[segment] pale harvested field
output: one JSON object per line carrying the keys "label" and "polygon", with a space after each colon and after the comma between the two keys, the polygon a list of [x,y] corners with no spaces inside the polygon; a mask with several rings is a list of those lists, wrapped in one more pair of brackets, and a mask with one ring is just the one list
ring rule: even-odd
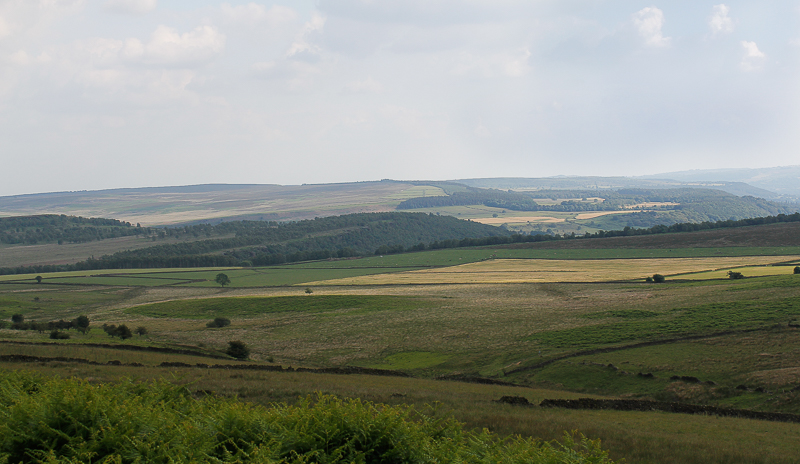
{"label": "pale harvested field", "polygon": [[788,275],[793,274],[793,266],[748,266],[746,267],[739,267],[732,269],[719,270],[713,271],[689,274],[684,276],[680,276],[680,278],[690,280],[704,280],[728,278],[727,271],[729,270],[742,273],[746,277],[770,276],[783,275]]}
{"label": "pale harvested field", "polygon": [[302,285],[390,285],[413,284],[463,284],[576,282],[625,281],[639,279],[658,273],[666,276],[747,266],[754,266],[794,260],[797,256],[747,257],[647,259],[567,260],[517,259],[501,259],[444,268],[338,279],[310,283]]}
{"label": "pale harvested field", "polygon": [[630,209],[634,208],[651,208],[661,206],[677,206],[681,204],[673,202],[644,202],[636,204],[628,206],[625,207]]}
{"label": "pale harvested field", "polygon": [[511,217],[501,217],[493,218],[495,217],[477,218],[472,220],[479,223],[492,225],[496,224],[513,223],[525,223],[529,222],[550,223],[556,223],[565,222],[565,219],[546,216],[527,216],[523,217],[519,216],[515,216]]}
{"label": "pale harvested field", "polygon": [[576,216],[575,219],[580,220],[587,219],[591,219],[606,215],[617,214],[629,214],[631,211],[598,211],[600,212],[595,212],[581,213]]}

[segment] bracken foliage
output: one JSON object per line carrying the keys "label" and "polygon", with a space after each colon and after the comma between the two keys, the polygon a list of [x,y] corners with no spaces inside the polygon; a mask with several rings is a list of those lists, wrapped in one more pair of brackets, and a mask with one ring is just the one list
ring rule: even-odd
{"label": "bracken foliage", "polygon": [[549,443],[521,437],[502,439],[486,431],[477,433],[467,432],[454,420],[427,417],[405,407],[394,407],[321,395],[304,399],[294,406],[279,404],[266,408],[211,396],[196,399],[186,388],[166,383],[136,383],[129,381],[116,384],[95,385],[76,379],[44,379],[25,373],[1,373],[0,378],[0,462],[77,463],[425,463],[611,463],[597,442],[582,437],[566,436],[563,443]]}

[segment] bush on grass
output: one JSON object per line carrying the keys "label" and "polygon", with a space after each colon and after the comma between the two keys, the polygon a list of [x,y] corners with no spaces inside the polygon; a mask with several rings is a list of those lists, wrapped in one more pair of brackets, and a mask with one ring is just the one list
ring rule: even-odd
{"label": "bush on grass", "polygon": [[250,353],[250,349],[244,342],[236,340],[237,341],[228,341],[229,346],[225,353],[230,356],[239,359],[247,359]]}
{"label": "bush on grass", "polygon": [[213,321],[209,321],[206,325],[206,327],[211,328],[220,328],[225,327],[230,325],[231,323],[230,319],[229,319],[222,317],[216,317]]}
{"label": "bush on grass", "polygon": [[464,463],[555,464],[612,463],[597,441],[567,435],[562,444],[517,437],[502,439],[486,431],[475,433],[466,431],[457,421],[426,417],[407,407],[379,405],[355,399],[343,400],[330,396],[308,397],[293,406],[278,404],[266,408],[210,395],[196,400],[186,388],[164,382],[142,383],[93,384],[77,379],[49,379],[22,372],[0,372],[0,463],[32,462],[63,463],[91,462],[122,463],[320,463],[428,463],[459,462]]}

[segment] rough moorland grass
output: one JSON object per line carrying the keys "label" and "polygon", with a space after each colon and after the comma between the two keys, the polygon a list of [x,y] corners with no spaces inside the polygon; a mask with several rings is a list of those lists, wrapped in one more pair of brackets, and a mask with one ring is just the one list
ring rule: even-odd
{"label": "rough moorland grass", "polygon": [[153,317],[162,317],[196,319],[204,319],[222,316],[239,317],[250,317],[264,314],[292,312],[298,313],[307,312],[315,312],[346,311],[350,314],[363,314],[375,311],[392,311],[428,307],[432,304],[428,299],[408,297],[373,295],[305,295],[301,296],[216,298],[189,300],[179,300],[132,307],[125,312]]}
{"label": "rough moorland grass", "polygon": [[210,396],[196,400],[186,388],[165,383],[148,384],[128,382],[117,384],[94,385],[75,379],[43,379],[23,373],[2,374],[0,389],[0,458],[4,462],[111,462],[188,463],[192,462],[313,463],[435,463],[443,462],[566,463],[611,463],[597,442],[582,438],[576,443],[568,436],[566,446],[522,438],[502,439],[486,431],[478,433],[467,432],[457,421],[430,418],[405,407],[395,407],[326,396],[309,397],[293,406],[279,404],[265,408]]}
{"label": "rough moorland grass", "polygon": [[671,314],[657,318],[643,317],[631,318],[623,316],[623,321],[578,328],[537,333],[532,338],[544,344],[557,347],[584,348],[643,340],[650,340],[698,334],[720,332],[730,330],[759,328],[778,323],[785,323],[800,316],[800,298],[795,297],[776,301],[747,300],[725,303],[709,304],[673,310]]}
{"label": "rough moorland grass", "polygon": [[28,318],[52,320],[74,312],[75,307],[90,311],[102,306],[116,302],[125,298],[125,294],[117,289],[100,289],[85,291],[77,291],[65,290],[61,287],[42,284],[28,286],[22,291],[18,289],[8,289],[4,286],[0,286],[0,319],[7,320],[14,314],[21,314]]}
{"label": "rough moorland grass", "polygon": [[372,364],[369,367],[380,369],[399,370],[424,369],[441,364],[449,359],[449,355],[439,353],[427,352],[405,352],[387,356],[380,362]]}

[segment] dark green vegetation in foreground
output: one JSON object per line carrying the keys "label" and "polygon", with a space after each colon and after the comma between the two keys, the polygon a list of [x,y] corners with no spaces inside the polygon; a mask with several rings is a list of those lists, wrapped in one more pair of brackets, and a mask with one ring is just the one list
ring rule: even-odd
{"label": "dark green vegetation in foreground", "polygon": [[496,462],[528,464],[545,463],[611,463],[598,443],[583,438],[577,443],[569,440],[566,445],[546,443],[524,438],[501,439],[487,432],[469,433],[456,421],[427,417],[409,408],[378,405],[358,400],[341,400],[327,396],[308,398],[293,406],[279,404],[266,408],[211,396],[195,399],[186,388],[165,383],[131,383],[93,385],[80,380],[48,379],[22,373],[0,373],[0,460],[6,463],[29,462],[209,463],[236,462],[271,463],[430,463],[453,462],[476,463]]}

